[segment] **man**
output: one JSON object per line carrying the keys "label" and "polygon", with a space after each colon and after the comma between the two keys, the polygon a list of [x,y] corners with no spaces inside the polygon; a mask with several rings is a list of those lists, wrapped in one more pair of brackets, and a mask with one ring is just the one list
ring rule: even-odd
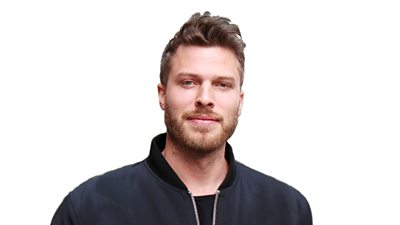
{"label": "man", "polygon": [[158,225],[162,224],[173,225],[206,225],[210,224],[243,225],[312,225],[311,211],[306,199],[294,188],[245,166],[234,159],[231,146],[227,142],[236,128],[241,110],[244,96],[242,88],[244,69],[244,45],[238,26],[230,23],[229,19],[217,16],[211,16],[208,11],[203,14],[196,13],[187,21],[166,46],[162,56],[160,78],[161,82],[158,86],[159,103],[165,114],[166,134],[160,134],[153,139],[149,156],[145,160],[90,179],[68,194],[54,215],[51,225]]}

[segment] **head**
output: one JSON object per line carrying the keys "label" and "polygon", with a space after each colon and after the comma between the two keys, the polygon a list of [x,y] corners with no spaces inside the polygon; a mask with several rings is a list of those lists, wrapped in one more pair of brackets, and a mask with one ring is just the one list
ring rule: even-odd
{"label": "head", "polygon": [[162,85],[166,86],[168,81],[169,74],[171,67],[171,59],[180,45],[186,45],[200,46],[204,47],[217,46],[229,49],[234,53],[238,63],[238,68],[240,76],[240,85],[242,86],[244,78],[245,57],[244,52],[245,44],[241,37],[241,33],[238,26],[235,24],[230,23],[230,19],[218,16],[212,16],[208,11],[203,14],[197,13],[193,14],[190,18],[181,28],[169,42],[165,48],[162,56],[160,70],[160,81]]}
{"label": "head", "polygon": [[165,122],[167,129],[167,139],[181,149],[189,150],[198,154],[206,154],[222,148],[233,133],[237,125],[243,101],[243,92],[241,88],[243,83],[244,69],[244,49],[245,45],[241,38],[241,34],[237,25],[231,24],[229,19],[217,16],[212,16],[207,11],[203,15],[196,13],[188,20],[168,43],[162,55],[160,78],[158,89],[160,105],[165,112]]}

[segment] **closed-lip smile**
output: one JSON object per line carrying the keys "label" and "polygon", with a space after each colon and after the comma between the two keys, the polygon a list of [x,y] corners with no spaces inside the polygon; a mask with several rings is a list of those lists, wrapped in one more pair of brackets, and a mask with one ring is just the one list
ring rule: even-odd
{"label": "closed-lip smile", "polygon": [[205,115],[193,115],[186,118],[191,121],[196,123],[207,124],[212,124],[220,121],[220,120],[217,116]]}
{"label": "closed-lip smile", "polygon": [[218,119],[214,117],[210,116],[192,116],[187,119],[192,120],[203,120],[214,121],[218,121]]}

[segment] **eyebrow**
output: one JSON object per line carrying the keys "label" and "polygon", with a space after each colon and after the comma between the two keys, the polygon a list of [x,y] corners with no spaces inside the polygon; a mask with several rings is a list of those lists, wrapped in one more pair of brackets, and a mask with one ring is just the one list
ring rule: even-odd
{"label": "eyebrow", "polygon": [[201,77],[197,74],[191,73],[187,73],[183,72],[182,73],[178,73],[177,76],[178,77],[184,76],[197,77]]}
{"label": "eyebrow", "polygon": [[[215,80],[225,80],[229,81],[233,83],[235,83],[235,79],[232,77],[231,76],[217,75]],[[181,72],[183,73],[178,73],[177,77],[186,76],[192,77],[198,79],[200,79],[200,75],[193,73],[189,73]]]}

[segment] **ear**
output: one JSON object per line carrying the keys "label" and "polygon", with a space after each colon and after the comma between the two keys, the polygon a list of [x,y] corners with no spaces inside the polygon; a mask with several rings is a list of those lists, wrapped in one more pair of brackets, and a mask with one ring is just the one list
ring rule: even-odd
{"label": "ear", "polygon": [[244,99],[244,93],[241,89],[239,104],[238,114],[240,117],[241,113]]}
{"label": "ear", "polygon": [[166,91],[164,86],[160,83],[157,87],[158,91],[159,101],[160,108],[163,110],[165,110],[165,103],[166,99],[165,92]]}

